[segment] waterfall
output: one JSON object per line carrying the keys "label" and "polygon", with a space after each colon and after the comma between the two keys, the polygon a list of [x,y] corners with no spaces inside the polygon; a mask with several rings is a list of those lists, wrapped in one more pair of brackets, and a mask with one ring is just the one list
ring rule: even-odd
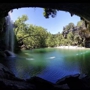
{"label": "waterfall", "polygon": [[6,18],[5,16],[6,24],[7,24],[6,27],[5,37],[6,49],[11,51],[14,52],[14,32],[13,23],[10,16],[10,12]]}

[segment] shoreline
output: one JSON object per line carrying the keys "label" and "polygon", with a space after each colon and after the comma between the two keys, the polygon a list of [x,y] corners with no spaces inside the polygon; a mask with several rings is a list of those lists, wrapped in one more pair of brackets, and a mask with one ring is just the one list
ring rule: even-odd
{"label": "shoreline", "polygon": [[56,46],[58,47],[53,47],[55,48],[66,49],[90,49],[90,48],[81,47],[75,46]]}

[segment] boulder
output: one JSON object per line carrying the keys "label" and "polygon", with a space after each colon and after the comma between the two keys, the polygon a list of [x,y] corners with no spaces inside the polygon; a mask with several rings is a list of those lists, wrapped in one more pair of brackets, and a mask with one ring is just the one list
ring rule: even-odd
{"label": "boulder", "polygon": [[66,78],[75,77],[77,78],[81,75],[79,74],[76,74],[72,75],[68,75],[56,81],[56,84],[60,85],[65,84],[66,84]]}
{"label": "boulder", "polygon": [[18,81],[5,79],[0,78],[0,90],[5,89],[16,89],[14,90],[21,89],[26,89],[35,90],[36,89],[35,85],[28,83],[25,81]]}
{"label": "boulder", "polygon": [[[66,76],[60,79],[56,82],[57,85],[60,85],[61,88],[65,87],[65,86],[68,86],[66,87],[67,88],[69,87],[70,89],[90,89],[90,84],[89,84],[90,82],[88,83],[89,80],[86,80],[87,79],[87,77],[85,77],[85,75],[81,75],[81,74],[69,75],[69,76]],[[85,81],[86,80],[86,81]],[[87,81],[87,82],[86,81]]]}
{"label": "boulder", "polygon": [[47,89],[50,88],[51,90],[54,86],[53,87],[54,84],[39,77],[33,76],[35,77],[30,77],[32,78],[25,80],[28,82],[35,85],[38,89],[45,89],[43,88]]}
{"label": "boulder", "polygon": [[16,55],[12,52],[8,50],[5,50],[4,52],[8,58],[9,57],[12,56],[10,57],[15,57]]}
{"label": "boulder", "polygon": [[5,58],[6,56],[6,54],[2,51],[0,51],[0,58]]}

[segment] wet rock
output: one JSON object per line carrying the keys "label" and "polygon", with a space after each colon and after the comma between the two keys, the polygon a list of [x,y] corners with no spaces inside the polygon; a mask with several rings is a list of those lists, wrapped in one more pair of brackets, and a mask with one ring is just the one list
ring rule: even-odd
{"label": "wet rock", "polygon": [[33,77],[29,79],[25,80],[28,82],[35,85],[37,89],[43,89],[41,90],[46,89],[47,90],[48,89],[52,90],[57,89],[62,89],[60,87],[56,87],[53,85],[56,85],[52,83],[43,79],[39,77],[35,77],[37,76]]}
{"label": "wet rock", "polygon": [[8,50],[5,50],[4,52],[8,58],[10,56],[15,57],[15,54],[12,52]]}
{"label": "wet rock", "polygon": [[61,85],[57,85],[53,86],[58,90],[63,89],[70,89],[68,85],[67,84],[63,84]]}
{"label": "wet rock", "polygon": [[65,79],[66,82],[70,88],[71,89],[86,89],[85,84],[81,81],[83,80],[81,80],[77,77],[71,77],[73,76],[70,77]]}
{"label": "wet rock", "polygon": [[79,78],[80,76],[80,74],[75,74],[70,76],[75,77]]}
{"label": "wet rock", "polygon": [[4,58],[11,57],[15,57],[16,55],[12,52],[8,50],[4,50],[6,51],[0,51],[0,58]]}
{"label": "wet rock", "polygon": [[2,51],[0,51],[0,58],[5,58],[6,56],[6,54]]}
{"label": "wet rock", "polygon": [[17,81],[4,79],[0,78],[0,90],[3,89],[26,89],[35,90],[36,89],[35,85],[33,85],[24,81]]}
{"label": "wet rock", "polygon": [[60,85],[65,84],[66,84],[66,78],[75,77],[77,78],[81,75],[79,74],[76,74],[72,75],[68,75],[56,81],[56,84]]}
{"label": "wet rock", "polygon": [[79,79],[83,79],[84,78],[88,76],[85,74],[80,74]]}
{"label": "wet rock", "polygon": [[56,81],[57,86],[58,85],[61,85],[66,83],[65,79],[71,77],[71,75],[67,75],[69,76],[66,76]]}
{"label": "wet rock", "polygon": [[63,78],[62,78],[57,81],[56,82],[57,85],[61,85],[66,83],[65,79],[67,78],[65,77]]}
{"label": "wet rock", "polygon": [[[85,75],[75,74],[75,75],[69,75],[69,76],[64,77],[58,80],[58,81],[56,82],[57,85],[61,85],[61,87],[63,88],[63,85],[67,85],[67,87],[66,88],[68,88],[69,87],[70,89],[90,89],[90,84],[89,84],[90,82],[85,82],[85,80],[88,81],[88,80],[86,80],[86,78]],[[82,79],[80,79],[81,77]],[[84,78],[83,77],[84,77]],[[90,80],[89,80],[90,81]],[[88,85],[88,86],[87,85]],[[65,87],[65,86],[64,87]]]}

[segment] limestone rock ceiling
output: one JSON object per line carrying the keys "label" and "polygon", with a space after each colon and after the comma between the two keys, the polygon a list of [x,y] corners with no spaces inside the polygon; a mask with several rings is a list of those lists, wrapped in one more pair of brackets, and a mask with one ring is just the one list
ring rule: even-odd
{"label": "limestone rock ceiling", "polygon": [[83,17],[88,21],[90,21],[90,3],[1,3],[0,6],[0,15],[1,17],[5,17],[11,9],[21,8],[26,7],[36,7],[47,8],[51,8],[60,10],[67,11],[73,14],[75,14],[79,16]]}

